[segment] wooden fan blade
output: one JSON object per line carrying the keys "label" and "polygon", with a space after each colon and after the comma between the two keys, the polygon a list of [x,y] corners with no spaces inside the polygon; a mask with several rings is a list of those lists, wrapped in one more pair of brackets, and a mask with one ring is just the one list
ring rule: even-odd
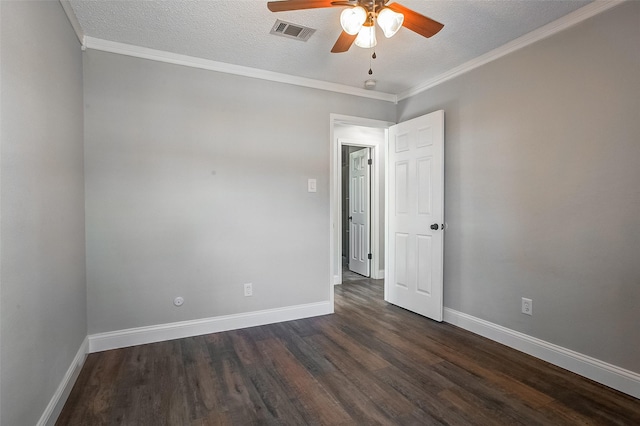
{"label": "wooden fan blade", "polygon": [[275,12],[309,9],[318,8],[322,8],[333,7],[332,0],[283,0],[281,1],[271,1],[267,3],[267,6],[270,11]]}
{"label": "wooden fan blade", "polygon": [[348,51],[351,46],[356,39],[357,35],[350,35],[343,30],[331,51],[333,53],[340,53]]}
{"label": "wooden fan blade", "polygon": [[403,26],[410,30],[428,38],[439,32],[444,26],[444,25],[430,18],[424,16],[416,12],[397,3],[393,3],[386,6],[395,12],[404,14],[404,19]]}

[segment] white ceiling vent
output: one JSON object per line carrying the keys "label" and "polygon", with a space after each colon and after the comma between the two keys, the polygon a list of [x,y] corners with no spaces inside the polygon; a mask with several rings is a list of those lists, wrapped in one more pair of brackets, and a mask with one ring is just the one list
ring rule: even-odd
{"label": "white ceiling vent", "polygon": [[316,30],[311,28],[283,21],[278,19],[275,23],[270,32],[272,34],[294,39],[306,42]]}

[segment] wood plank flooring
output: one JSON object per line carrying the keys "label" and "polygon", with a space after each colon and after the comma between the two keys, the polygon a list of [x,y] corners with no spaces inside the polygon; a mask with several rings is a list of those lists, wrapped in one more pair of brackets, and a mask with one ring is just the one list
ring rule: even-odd
{"label": "wood plank flooring", "polygon": [[382,281],[352,279],[336,287],[336,313],[332,315],[90,354],[56,425],[375,425],[640,425],[640,401],[564,370],[448,324],[437,323],[383,302]]}

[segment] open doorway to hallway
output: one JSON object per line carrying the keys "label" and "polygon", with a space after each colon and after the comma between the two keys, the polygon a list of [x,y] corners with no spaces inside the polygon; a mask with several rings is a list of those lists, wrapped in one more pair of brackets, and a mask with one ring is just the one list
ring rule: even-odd
{"label": "open doorway to hallway", "polygon": [[368,192],[370,196],[370,218],[368,227],[370,231],[368,249],[360,252],[367,261],[368,273],[357,272],[377,280],[384,278],[384,217],[385,147],[389,123],[380,121],[341,116],[332,116],[332,192],[331,196],[332,206],[332,258],[331,262],[333,279],[333,284],[340,284],[343,280],[343,266],[353,253],[350,243],[355,236],[349,220],[349,204],[347,188],[348,180],[343,182],[343,176],[347,176],[349,161],[347,157],[348,153],[367,152],[369,158],[361,161],[371,160],[370,188]]}
{"label": "open doorway to hallway", "polygon": [[372,163],[373,151],[372,147],[341,145],[341,168],[342,172],[341,187],[341,220],[343,281],[346,270],[359,276],[367,278],[371,276],[371,262],[372,258],[371,237],[371,211],[372,207],[371,198],[371,179],[374,172]]}

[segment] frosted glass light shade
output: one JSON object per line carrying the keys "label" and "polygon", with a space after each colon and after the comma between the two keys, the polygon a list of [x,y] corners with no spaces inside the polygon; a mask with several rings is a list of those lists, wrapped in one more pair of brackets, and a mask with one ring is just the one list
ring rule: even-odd
{"label": "frosted glass light shade", "polygon": [[367,12],[363,7],[359,6],[354,6],[356,7],[346,9],[341,13],[340,22],[342,27],[345,32],[351,35],[355,35],[358,34],[367,18]]}
{"label": "frosted glass light shade", "polygon": [[404,21],[404,17],[401,13],[397,13],[387,8],[383,8],[378,14],[377,18],[377,22],[386,37],[389,38],[396,34],[401,27]]}
{"label": "frosted glass light shade", "polygon": [[377,41],[375,32],[375,28],[374,24],[369,26],[363,26],[357,36],[355,40],[355,44],[359,47],[366,48],[371,48],[377,45]]}

